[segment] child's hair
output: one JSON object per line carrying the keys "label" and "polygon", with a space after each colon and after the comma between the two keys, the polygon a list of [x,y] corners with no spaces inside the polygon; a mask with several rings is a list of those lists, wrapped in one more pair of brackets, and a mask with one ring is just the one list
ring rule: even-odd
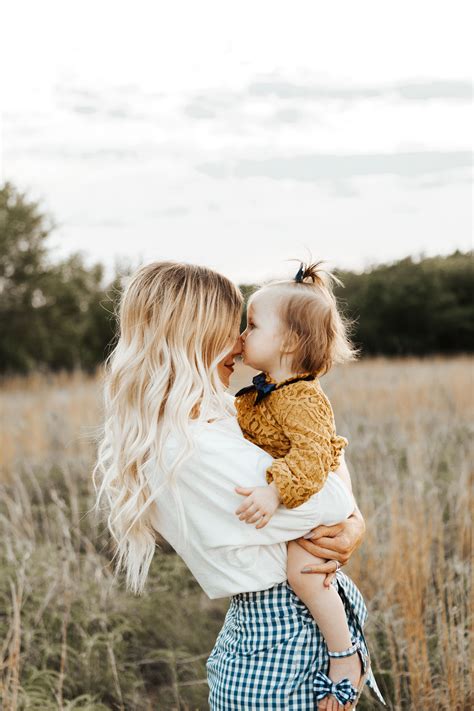
{"label": "child's hair", "polygon": [[[142,591],[155,548],[155,535],[152,524],[153,506],[164,486],[169,486],[174,495],[180,518],[180,532],[186,540],[186,523],[180,498],[175,484],[178,467],[192,454],[192,440],[189,427],[189,418],[209,416],[209,409],[214,407],[216,415],[231,411],[216,367],[229,351],[232,332],[240,323],[242,296],[237,287],[225,277],[205,267],[171,262],[155,262],[142,267],[132,277],[122,296],[120,307],[120,337],[114,350],[107,360],[105,380],[105,424],[94,473],[97,495],[96,508],[104,496],[109,511],[108,525],[116,544],[117,569],[125,567],[128,587],[136,592]],[[163,448],[165,440],[172,432],[178,443],[175,455],[164,461]]]}
{"label": "child's hair", "polygon": [[291,370],[296,373],[311,372],[321,375],[327,373],[333,364],[348,362],[357,358],[358,352],[349,339],[350,322],[341,314],[332,288],[333,283],[343,287],[342,282],[330,272],[321,269],[322,261],[306,265],[301,263],[300,268],[293,280],[276,281],[267,283],[251,296],[261,292],[271,290],[277,292],[279,299],[279,313],[286,335],[284,343],[291,351],[292,355]]}

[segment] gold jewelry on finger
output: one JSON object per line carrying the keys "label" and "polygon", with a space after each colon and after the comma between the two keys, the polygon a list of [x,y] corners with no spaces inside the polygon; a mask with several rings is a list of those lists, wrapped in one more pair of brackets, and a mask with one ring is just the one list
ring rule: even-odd
{"label": "gold jewelry on finger", "polygon": [[336,568],[334,572],[336,572],[342,567],[339,561],[335,560],[334,561],[336,564]]}

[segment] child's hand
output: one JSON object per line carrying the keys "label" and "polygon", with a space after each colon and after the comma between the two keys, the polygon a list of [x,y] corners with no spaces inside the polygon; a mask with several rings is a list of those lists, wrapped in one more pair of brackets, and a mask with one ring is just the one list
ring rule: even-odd
{"label": "child's hand", "polygon": [[257,529],[264,527],[268,522],[275,512],[279,505],[280,501],[278,490],[274,482],[269,485],[258,487],[248,488],[236,487],[235,491],[239,494],[247,497],[235,512],[239,519],[248,523],[254,523],[258,522],[256,526]]}

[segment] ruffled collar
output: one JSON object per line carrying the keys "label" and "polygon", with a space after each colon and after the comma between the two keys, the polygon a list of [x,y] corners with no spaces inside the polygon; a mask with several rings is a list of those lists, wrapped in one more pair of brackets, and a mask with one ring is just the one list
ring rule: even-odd
{"label": "ruffled collar", "polygon": [[316,379],[317,375],[314,373],[307,373],[292,377],[278,383],[271,378],[268,374],[261,372],[252,379],[253,385],[243,388],[236,393],[236,398],[250,392],[256,392],[256,396],[254,402],[255,406],[274,391],[299,381],[310,381]]}
{"label": "ruffled collar", "polygon": [[289,384],[303,380],[312,379],[317,377],[317,374],[313,372],[307,372],[295,375],[282,381],[277,381],[270,377],[269,373],[262,373],[265,377],[265,382],[275,384],[278,388],[283,386]]}

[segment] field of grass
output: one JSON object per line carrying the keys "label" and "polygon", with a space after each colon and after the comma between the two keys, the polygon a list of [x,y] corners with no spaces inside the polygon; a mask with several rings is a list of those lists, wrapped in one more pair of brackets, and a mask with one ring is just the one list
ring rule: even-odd
{"label": "field of grass", "polygon": [[[94,454],[93,439],[100,421],[100,380],[79,374],[4,380],[0,390],[0,703],[1,709],[50,709],[204,711],[208,708],[204,664],[223,620],[228,600],[209,601],[171,549],[164,544],[155,559],[146,594],[140,599],[126,593],[110,572],[108,539],[102,527],[89,512],[93,499],[90,475]],[[375,672],[391,711],[468,711],[474,704],[470,683],[469,628],[472,486],[473,360],[467,358],[411,360],[366,360],[336,370],[322,380],[333,405],[339,433],[349,437],[347,457],[358,502],[368,524],[364,544],[346,569],[366,597],[370,615],[367,630]],[[250,373],[241,368],[232,384],[235,390],[248,381]],[[361,711],[375,708],[368,696],[358,706]]]}

